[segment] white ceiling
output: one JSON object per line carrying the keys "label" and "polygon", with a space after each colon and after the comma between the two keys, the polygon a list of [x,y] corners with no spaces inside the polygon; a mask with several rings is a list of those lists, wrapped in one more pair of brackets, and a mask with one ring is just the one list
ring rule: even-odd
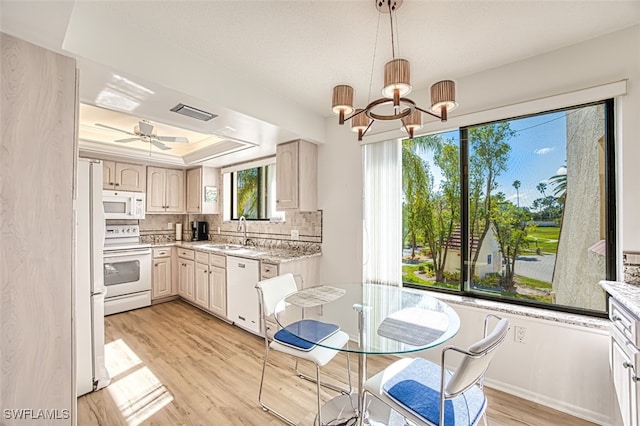
{"label": "white ceiling", "polygon": [[[99,94],[122,78],[149,89],[134,100],[140,104],[130,113],[134,122],[143,119],[209,135],[215,135],[242,151],[209,160],[207,164],[223,165],[274,153],[274,144],[299,137],[323,143],[325,119],[330,116],[331,88],[339,82],[354,85],[357,105],[363,105],[380,95],[383,64],[391,58],[388,15],[378,14],[373,1],[85,1],[41,2],[1,0],[1,31],[77,58],[80,69],[80,98],[84,103],[98,105]],[[640,1],[521,1],[419,1],[405,0],[397,13],[399,56],[411,59],[413,88],[421,90],[442,79],[458,79],[478,72],[570,45],[640,23]],[[209,122],[203,123],[167,111],[180,101],[219,115]],[[211,150],[188,156],[175,147],[173,163],[198,163],[215,156]],[[427,99],[414,99],[420,106],[427,106]]]}

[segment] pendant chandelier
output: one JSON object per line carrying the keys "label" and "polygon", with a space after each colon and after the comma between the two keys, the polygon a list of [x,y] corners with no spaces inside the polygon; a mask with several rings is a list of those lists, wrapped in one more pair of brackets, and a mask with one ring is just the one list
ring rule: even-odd
{"label": "pendant chandelier", "polygon": [[408,134],[410,139],[414,137],[414,132],[422,128],[422,112],[446,122],[448,113],[458,106],[455,100],[455,83],[450,80],[440,81],[431,86],[431,106],[429,110],[418,107],[414,101],[406,97],[410,92],[412,88],[410,80],[410,64],[408,60],[396,58],[394,42],[394,20],[395,12],[401,5],[403,0],[374,0],[379,13],[388,13],[390,18],[391,32],[392,60],[386,63],[384,69],[384,86],[382,90],[382,97],[371,102],[364,108],[356,109],[353,102],[354,90],[352,86],[346,85],[338,85],[333,88],[332,105],[333,112],[339,116],[339,124],[343,125],[345,121],[351,120],[351,126],[353,131],[358,133],[358,138],[360,142],[376,120],[384,121],[401,120],[401,126]]}

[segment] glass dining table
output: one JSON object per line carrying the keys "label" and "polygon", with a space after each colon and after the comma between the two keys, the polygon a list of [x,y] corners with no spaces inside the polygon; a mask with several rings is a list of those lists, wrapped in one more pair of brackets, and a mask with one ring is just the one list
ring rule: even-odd
{"label": "glass dining table", "polygon": [[[350,424],[364,411],[362,407],[363,385],[367,378],[367,355],[402,354],[421,351],[440,345],[453,337],[459,331],[460,319],[456,312],[447,304],[423,291],[389,285],[358,283],[354,284],[329,284],[303,289],[288,295],[280,301],[276,309],[275,319],[279,325],[298,338],[327,348],[358,354],[358,381],[357,394],[337,396],[322,407],[323,419],[334,419],[329,424]],[[331,347],[330,340],[310,341],[308,336],[299,333],[293,324],[305,319],[334,324],[350,335],[351,341],[344,347]]]}

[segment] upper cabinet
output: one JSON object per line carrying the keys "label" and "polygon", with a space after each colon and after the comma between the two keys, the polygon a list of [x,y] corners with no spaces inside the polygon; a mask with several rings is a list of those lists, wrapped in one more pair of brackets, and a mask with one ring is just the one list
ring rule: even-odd
{"label": "upper cabinet", "polygon": [[146,167],[142,165],[129,164],[110,161],[103,161],[103,189],[112,190],[132,191],[137,192],[145,192],[146,188]]}
{"label": "upper cabinet", "polygon": [[185,213],[185,198],[184,194],[185,182],[185,174],[184,170],[170,169],[151,167],[147,167],[147,196],[146,211],[149,213]]}
{"label": "upper cabinet", "polygon": [[219,214],[218,190],[219,170],[220,169],[202,166],[194,169],[187,170],[186,175],[186,213],[212,214]]}
{"label": "upper cabinet", "polygon": [[283,210],[293,209],[301,211],[317,211],[317,145],[301,140],[297,140],[278,145],[276,151],[276,210]]}

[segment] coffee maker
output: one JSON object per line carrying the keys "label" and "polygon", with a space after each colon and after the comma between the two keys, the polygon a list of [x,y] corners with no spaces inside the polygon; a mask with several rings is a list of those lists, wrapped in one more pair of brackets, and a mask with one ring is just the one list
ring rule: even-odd
{"label": "coffee maker", "polygon": [[204,221],[192,221],[192,240],[195,241],[208,240],[208,223]]}

